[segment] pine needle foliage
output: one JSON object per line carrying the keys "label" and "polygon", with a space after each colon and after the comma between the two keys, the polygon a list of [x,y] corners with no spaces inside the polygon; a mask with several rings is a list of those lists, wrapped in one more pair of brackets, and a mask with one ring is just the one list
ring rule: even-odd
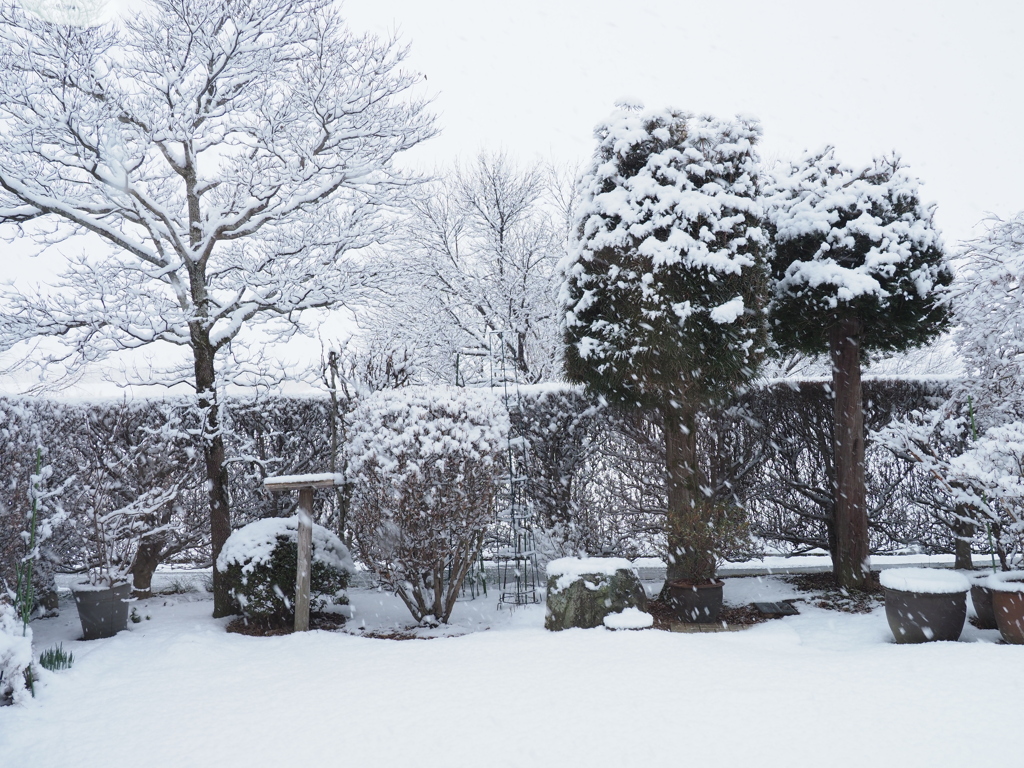
{"label": "pine needle foliage", "polygon": [[663,406],[667,399],[706,402],[725,398],[751,376],[764,349],[763,299],[766,283],[757,153],[754,148],[761,131],[755,120],[724,120],[672,110],[642,111],[626,107],[595,129],[598,147],[582,179],[576,248],[563,263],[566,367],[569,380],[584,384],[614,401],[641,406]]}
{"label": "pine needle foliage", "polygon": [[775,288],[771,309],[773,339],[783,349],[818,355],[829,351],[829,332],[844,316],[855,315],[863,325],[859,340],[863,351],[895,352],[926,344],[944,330],[949,320],[949,308],[943,297],[953,278],[934,222],[934,209],[921,203],[917,182],[897,155],[875,159],[872,164],[859,170],[839,162],[830,146],[790,166],[789,173],[769,191],[770,229],[775,244],[769,260]]}

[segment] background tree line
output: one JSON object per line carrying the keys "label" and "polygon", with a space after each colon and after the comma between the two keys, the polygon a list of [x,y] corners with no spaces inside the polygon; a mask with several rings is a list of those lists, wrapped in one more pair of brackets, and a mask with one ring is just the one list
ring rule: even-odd
{"label": "background tree line", "polygon": [[[0,548],[4,579],[13,584],[13,568],[24,548],[25,511],[36,448],[42,445],[50,489],[67,484],[49,503],[54,528],[43,549],[46,566],[39,571],[39,592],[44,594],[53,571],[82,571],[92,510],[125,503],[153,488],[173,489],[173,494],[146,522],[147,528],[123,554],[134,559],[135,588],[146,589],[156,564],[170,562],[204,565],[211,561],[201,470],[197,465],[198,416],[187,398],[125,402],[73,403],[41,398],[4,398],[0,400],[0,462],[10,473],[0,492]],[[661,426],[656,414],[639,414],[604,404],[575,386],[523,386],[517,427],[530,443],[530,497],[538,516],[538,532],[547,557],[565,554],[659,556],[664,550],[666,497]],[[773,551],[793,553],[829,549],[833,540],[834,486],[830,473],[832,400],[826,382],[785,380],[754,387],[729,407],[706,416],[699,450],[714,498],[746,508],[755,542]],[[331,453],[331,420],[344,420],[356,397],[333,410],[329,396],[227,399],[230,497],[238,526],[259,518],[293,514],[294,499],[265,492],[261,481],[267,475],[323,471]],[[927,489],[931,477],[917,464],[900,459],[883,446],[869,442],[866,452],[867,502],[872,552],[891,552],[911,548],[966,556],[949,500]],[[931,406],[948,395],[953,384],[945,380],[867,380],[865,388],[870,427],[880,426]],[[352,541],[335,494],[325,491],[317,499],[318,521]],[[974,552],[988,548],[984,530],[972,535]],[[1000,545],[1006,552],[1019,551],[1019,540],[1008,536]]]}

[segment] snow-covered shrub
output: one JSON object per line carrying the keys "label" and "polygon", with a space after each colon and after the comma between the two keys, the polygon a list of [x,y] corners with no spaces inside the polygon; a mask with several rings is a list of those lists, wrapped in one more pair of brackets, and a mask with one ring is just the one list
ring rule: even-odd
{"label": "snow-covered shrub", "polygon": [[52,614],[56,612],[57,600],[54,572],[56,557],[51,547],[54,536],[67,517],[62,505],[66,483],[57,483],[54,478],[66,472],[67,468],[56,469],[54,459],[60,452],[49,448],[60,446],[64,438],[61,430],[48,429],[38,418],[43,408],[27,399],[5,399],[0,399],[0,465],[4,471],[0,486],[0,591],[5,586],[16,593],[16,610],[26,618],[34,612]]}
{"label": "snow-covered shrub", "polygon": [[[230,593],[243,616],[258,625],[267,627],[286,626],[293,623],[298,552],[298,516],[287,518],[269,518],[253,522],[232,532],[218,558],[216,567],[228,582]],[[349,605],[345,588],[354,569],[348,549],[337,536],[322,526],[314,524],[312,539],[312,564],[310,580],[310,612],[348,612],[336,609]]]}
{"label": "snow-covered shrub", "polygon": [[365,399],[352,413],[347,450],[347,476],[354,485],[353,508],[350,519],[361,557],[401,597],[417,621],[447,622],[469,567],[481,549],[485,531],[494,514],[493,504],[507,442],[508,415],[497,396],[486,390],[412,387],[378,392]]}
{"label": "snow-covered shrub", "polygon": [[25,627],[17,615],[13,605],[0,596],[0,706],[8,704],[19,704],[31,695],[26,685],[25,672],[32,666],[31,629]]}
{"label": "snow-covered shrub", "polygon": [[1008,221],[993,219],[985,235],[967,243],[958,256],[956,279],[950,288],[956,328],[954,339],[967,375],[944,402],[932,410],[922,410],[887,426],[877,437],[896,454],[914,463],[930,474],[955,507],[950,523],[968,542],[978,528],[989,533],[1004,568],[1008,568],[1011,556],[1021,547],[1021,534],[1024,529],[1024,485],[1020,479],[1024,470],[1024,235],[1024,211]]}

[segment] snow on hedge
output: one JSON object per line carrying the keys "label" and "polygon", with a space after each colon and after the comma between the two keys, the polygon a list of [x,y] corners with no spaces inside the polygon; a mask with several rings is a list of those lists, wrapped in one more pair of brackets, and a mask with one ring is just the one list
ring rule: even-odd
{"label": "snow on hedge", "polygon": [[882,571],[880,575],[880,582],[883,587],[894,590],[924,594],[945,594],[964,593],[970,590],[970,582],[964,575],[952,571],[924,568],[895,568]]}
{"label": "snow on hedge", "polygon": [[[259,565],[269,565],[278,537],[282,537],[297,545],[298,537],[298,515],[286,518],[268,518],[256,521],[236,530],[229,536],[217,560],[217,569],[224,573],[232,562],[241,565],[244,574],[249,574]],[[356,572],[348,549],[336,535],[324,527],[314,523],[312,533],[312,559],[338,571],[342,571],[350,575]]]}
{"label": "snow on hedge", "polygon": [[0,600],[0,705],[7,703],[21,704],[31,696],[25,684],[24,672],[33,662],[32,646],[32,632],[30,628],[24,628],[21,621],[17,616],[13,604]]}
{"label": "snow on hedge", "polygon": [[371,464],[392,479],[396,487],[406,480],[421,480],[428,472],[428,467],[444,470],[451,456],[461,456],[489,467],[507,446],[508,415],[499,398],[489,390],[436,387],[410,387],[378,392],[365,399],[351,414],[347,451],[349,479],[358,483],[361,475],[366,474]]}
{"label": "snow on hedge", "polygon": [[546,570],[548,577],[555,577],[569,576],[578,577],[591,574],[606,575],[614,575],[616,571],[624,569],[635,572],[635,567],[629,559],[612,557],[604,558],[588,558],[566,557],[550,561],[547,565]]}

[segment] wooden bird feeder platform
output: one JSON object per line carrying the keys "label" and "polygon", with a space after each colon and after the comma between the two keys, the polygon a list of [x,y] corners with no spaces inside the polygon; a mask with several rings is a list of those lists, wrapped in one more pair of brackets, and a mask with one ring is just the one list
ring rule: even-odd
{"label": "wooden bird feeder platform", "polygon": [[309,630],[310,598],[310,586],[312,551],[313,497],[315,489],[339,486],[344,482],[340,475],[331,473],[282,476],[265,478],[264,487],[271,492],[299,491],[298,518],[298,542],[294,632]]}

